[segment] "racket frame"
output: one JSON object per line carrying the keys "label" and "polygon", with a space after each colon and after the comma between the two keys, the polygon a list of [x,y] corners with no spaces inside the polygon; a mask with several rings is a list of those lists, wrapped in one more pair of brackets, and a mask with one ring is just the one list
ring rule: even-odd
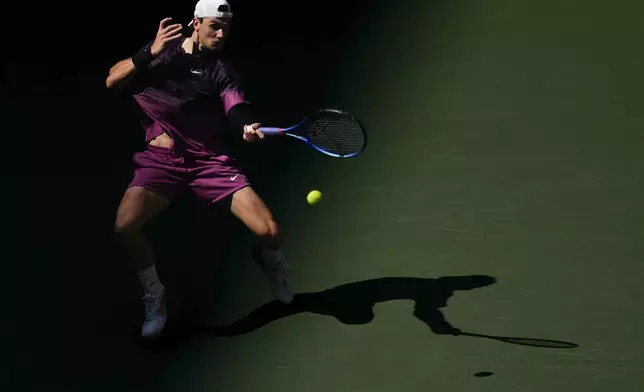
{"label": "racket frame", "polygon": [[302,141],[318,151],[326,155],[337,158],[351,158],[360,155],[365,149],[367,145],[367,134],[364,125],[358,119],[344,111],[338,109],[324,108],[325,109],[320,109],[315,113],[326,112],[331,112],[349,117],[352,121],[356,122],[363,132],[364,142],[360,150],[352,153],[343,155],[330,152],[319,147],[312,143],[309,138],[293,132],[299,128],[309,120],[313,115],[308,116],[295,125],[286,128],[272,127],[260,127],[259,131],[266,135],[286,135]]}

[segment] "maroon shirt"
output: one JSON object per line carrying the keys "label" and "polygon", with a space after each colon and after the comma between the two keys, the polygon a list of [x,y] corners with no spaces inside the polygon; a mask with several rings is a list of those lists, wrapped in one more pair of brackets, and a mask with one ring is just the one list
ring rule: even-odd
{"label": "maroon shirt", "polygon": [[138,74],[133,99],[141,111],[146,143],[165,132],[173,139],[173,148],[177,151],[199,156],[226,154],[221,138],[228,128],[227,117],[229,110],[235,105],[246,102],[240,79],[227,63],[219,57],[202,58],[185,52],[182,46],[183,39],[177,40],[149,65],[148,69]]}

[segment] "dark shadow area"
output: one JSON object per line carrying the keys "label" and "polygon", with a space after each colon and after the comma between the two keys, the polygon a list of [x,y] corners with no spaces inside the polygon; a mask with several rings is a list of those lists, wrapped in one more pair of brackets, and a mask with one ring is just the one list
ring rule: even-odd
{"label": "dark shadow area", "polygon": [[[140,6],[156,10],[144,13],[102,13],[91,20],[93,24],[105,26],[131,26],[127,28],[94,29],[91,39],[100,44],[96,51],[65,47],[62,40],[40,40],[38,30],[20,30],[23,42],[39,42],[37,50],[31,45],[9,43],[11,55],[3,69],[0,97],[3,104],[5,183],[4,205],[8,206],[9,232],[5,237],[4,289],[11,298],[2,328],[4,352],[8,365],[0,368],[9,375],[29,385],[62,383],[77,386],[79,390],[98,390],[93,381],[113,377],[114,388],[104,386],[104,390],[125,390],[123,385],[135,385],[148,371],[162,373],[180,361],[183,350],[157,355],[130,350],[129,326],[139,326],[142,315],[139,286],[135,273],[113,240],[115,210],[133,174],[132,155],[144,148],[142,128],[129,95],[105,90],[105,78],[112,64],[132,54],[155,36],[160,18],[170,16],[185,24],[191,17],[196,1],[180,4],[145,3]],[[309,111],[322,105],[327,62],[332,61],[341,27],[337,25],[332,34],[319,23],[305,22],[329,4],[312,7],[306,4],[254,7],[251,1],[233,3],[238,14],[226,52],[245,79],[248,97],[266,115],[265,122],[280,125],[299,120]],[[233,246],[246,240],[248,232],[226,212],[208,210],[187,196],[151,222],[149,230],[162,277],[174,301],[199,306],[199,299],[212,297],[209,290],[228,284],[241,285],[248,283],[216,278],[219,267],[230,260]],[[310,152],[306,147],[293,143],[270,142],[251,146],[231,131],[231,147],[258,192],[276,210],[284,187],[309,162],[301,159],[293,166],[292,161]],[[58,36],[71,37],[78,35],[78,27],[64,6],[38,16],[54,16],[60,26]],[[36,313],[30,310],[45,296],[51,305]],[[41,333],[44,319],[57,321],[47,325],[47,333]],[[61,61],[62,53],[79,60]],[[299,15],[295,26],[289,12]],[[351,10],[343,5],[343,13],[348,16]],[[268,35],[266,20],[272,21]],[[292,169],[285,173],[282,166]]]}
{"label": "dark shadow area", "polygon": [[296,294],[293,303],[285,305],[275,301],[267,303],[231,325],[220,326],[191,323],[188,318],[181,317],[173,320],[169,323],[166,335],[153,344],[163,347],[179,343],[195,335],[206,335],[218,337],[231,337],[250,333],[281,319],[302,313],[311,313],[335,318],[339,322],[349,325],[363,325],[372,322],[375,316],[373,310],[375,304],[395,300],[413,300],[415,303],[413,315],[428,326],[432,332],[442,335],[478,337],[526,346],[552,348],[573,348],[578,346],[573,343],[532,338],[502,337],[465,332],[449,323],[440,309],[446,307],[448,299],[457,291],[467,291],[495,284],[495,278],[483,275],[466,276],[442,277],[437,279],[405,277],[389,277],[349,283],[319,292]]}

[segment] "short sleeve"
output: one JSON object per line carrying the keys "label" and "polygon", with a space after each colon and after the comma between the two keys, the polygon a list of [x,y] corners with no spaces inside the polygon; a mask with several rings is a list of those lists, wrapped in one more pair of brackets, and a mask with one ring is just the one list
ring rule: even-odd
{"label": "short sleeve", "polygon": [[216,83],[221,100],[226,114],[228,114],[231,108],[241,103],[248,103],[245,98],[244,93],[243,84],[238,73],[229,66],[223,63],[220,63],[216,73]]}

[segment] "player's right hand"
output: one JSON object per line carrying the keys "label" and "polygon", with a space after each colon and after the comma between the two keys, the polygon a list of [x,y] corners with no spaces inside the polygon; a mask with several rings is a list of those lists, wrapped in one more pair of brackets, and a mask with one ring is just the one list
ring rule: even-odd
{"label": "player's right hand", "polygon": [[253,124],[244,126],[243,131],[243,140],[247,142],[254,142],[259,141],[264,139],[264,134],[259,130],[261,123],[255,123]]}
{"label": "player's right hand", "polygon": [[167,47],[167,43],[182,37],[181,29],[183,28],[181,24],[168,24],[173,18],[166,18],[162,20],[161,19],[155,41],[153,43],[150,49],[150,53],[155,57],[162,53]]}

